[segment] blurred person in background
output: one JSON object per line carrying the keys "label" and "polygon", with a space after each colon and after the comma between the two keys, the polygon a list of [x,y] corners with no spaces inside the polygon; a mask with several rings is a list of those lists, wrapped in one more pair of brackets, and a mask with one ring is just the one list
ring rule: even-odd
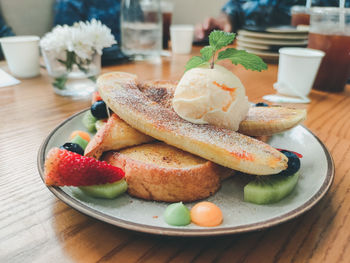
{"label": "blurred person in background", "polygon": [[[0,15],[0,37],[14,36],[15,35],[12,30],[6,23],[3,18],[1,14]],[[0,49],[0,59],[1,59],[5,58],[3,56],[2,49]]]}
{"label": "blurred person in background", "polygon": [[[54,6],[54,20],[53,22],[54,26],[66,24],[70,26],[79,21],[89,21],[94,18],[109,27],[117,42],[120,43],[121,34],[120,25],[120,16],[121,0],[56,0]],[[119,45],[117,43],[111,47],[103,49],[102,61],[102,65],[116,64],[117,63],[125,62],[128,58],[122,53]]]}
{"label": "blurred person in background", "polygon": [[58,25],[62,25],[66,24],[70,26],[71,25],[78,21],[89,21],[94,18],[101,21],[104,24],[111,29],[112,33],[117,41],[120,42],[120,14],[121,0],[56,0],[54,6],[54,20],[53,22],[54,26]]}
{"label": "blurred person in background", "polygon": [[[237,30],[245,26],[256,27],[274,26],[283,25],[290,25],[291,19],[291,14],[290,10],[293,5],[305,5],[307,0],[229,0],[222,8],[219,16],[215,18],[211,17],[207,18],[203,22],[196,25],[195,32],[195,40],[202,40],[206,38],[212,30],[216,29],[223,30],[227,32],[237,32]],[[312,0],[312,6],[338,6],[340,1],[334,0]],[[346,6],[350,7],[350,1],[346,1]]]}

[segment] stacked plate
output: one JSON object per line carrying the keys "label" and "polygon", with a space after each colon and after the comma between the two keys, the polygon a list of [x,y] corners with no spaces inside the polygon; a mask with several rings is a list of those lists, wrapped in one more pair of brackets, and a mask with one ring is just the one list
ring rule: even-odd
{"label": "stacked plate", "polygon": [[261,57],[261,58],[270,62],[277,62],[279,55],[278,50],[282,47],[306,47],[308,43],[308,28],[298,28],[286,26],[282,27],[274,27],[264,28],[248,27],[244,29],[238,31],[237,42],[237,49],[243,49],[249,52],[257,55]]}

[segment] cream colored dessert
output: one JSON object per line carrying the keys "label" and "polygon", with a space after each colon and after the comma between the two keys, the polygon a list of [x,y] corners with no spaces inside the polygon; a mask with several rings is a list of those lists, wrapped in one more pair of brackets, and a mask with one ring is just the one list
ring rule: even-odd
{"label": "cream colored dessert", "polygon": [[224,127],[236,131],[238,130],[240,122],[244,119],[248,112],[249,108],[249,104],[248,99],[245,93],[245,89],[238,77],[224,67],[217,65],[212,70],[209,66],[194,68],[186,72],[181,79],[176,88],[173,100],[173,107],[176,113],[182,118],[190,122],[198,124],[212,124],[216,126]]}

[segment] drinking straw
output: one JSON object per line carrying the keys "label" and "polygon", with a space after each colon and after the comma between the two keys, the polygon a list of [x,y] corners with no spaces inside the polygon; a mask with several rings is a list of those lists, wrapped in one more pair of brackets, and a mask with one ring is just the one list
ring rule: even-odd
{"label": "drinking straw", "polygon": [[306,0],[306,8],[311,8],[312,0]]}

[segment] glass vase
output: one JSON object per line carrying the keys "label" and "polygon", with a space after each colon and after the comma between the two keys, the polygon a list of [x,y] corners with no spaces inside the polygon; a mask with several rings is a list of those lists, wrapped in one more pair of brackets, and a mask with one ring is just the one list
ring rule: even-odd
{"label": "glass vase", "polygon": [[101,70],[101,56],[95,52],[89,59],[83,59],[78,56],[72,51],[64,51],[59,53],[52,51],[41,50],[46,66],[49,75],[52,79],[52,83],[55,93],[64,96],[70,96],[76,98],[86,97],[96,90],[96,78]]}

